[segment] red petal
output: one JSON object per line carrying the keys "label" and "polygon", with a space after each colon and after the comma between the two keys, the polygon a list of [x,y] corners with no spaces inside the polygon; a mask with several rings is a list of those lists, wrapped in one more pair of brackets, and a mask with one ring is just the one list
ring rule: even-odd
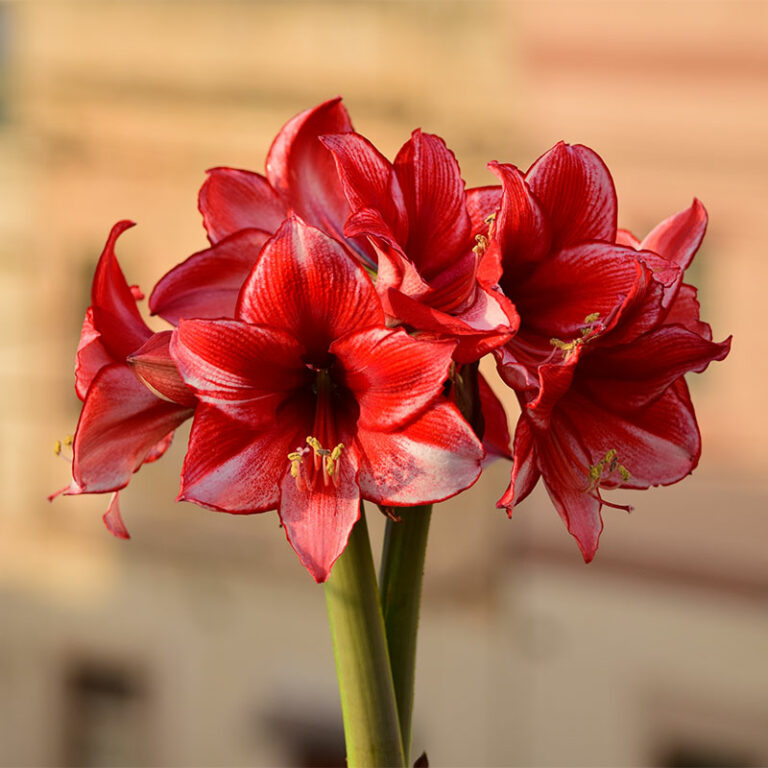
{"label": "red petal", "polygon": [[700,438],[693,409],[684,380],[680,378],[656,401],[646,408],[622,415],[607,410],[600,404],[574,393],[563,399],[558,408],[563,417],[553,418],[554,431],[562,435],[566,430],[579,436],[580,443],[588,447],[589,464],[586,468],[599,462],[609,450],[616,450],[616,458],[631,474],[626,481],[617,474],[603,480],[600,486],[609,487],[647,488],[652,485],[666,485],[679,481],[693,470],[698,462],[701,448]]}
{"label": "red petal", "polygon": [[488,167],[501,179],[503,192],[499,209],[493,229],[493,243],[498,249],[504,271],[501,284],[514,290],[518,282],[530,273],[531,269],[549,253],[551,245],[551,236],[545,216],[538,202],[531,195],[521,172],[513,165],[489,163]]}
{"label": "red petal", "polygon": [[357,437],[361,452],[359,476],[358,480],[363,497],[381,504],[412,505],[436,502],[452,496],[473,484],[479,475],[484,454],[482,446],[472,430],[451,403],[439,402],[406,427],[395,432],[385,433],[360,428]]}
{"label": "red petal", "polygon": [[440,272],[450,267],[460,255],[472,248],[472,224],[467,211],[464,185],[456,158],[440,138],[417,130],[399,152],[395,160],[394,167],[402,190],[409,221],[409,234],[407,243],[401,243],[406,254],[416,265],[423,277],[430,283]]}
{"label": "red petal", "polygon": [[348,202],[353,212],[363,208],[372,209],[379,213],[395,241],[402,244],[406,241],[408,233],[408,220],[402,193],[392,164],[364,137],[355,133],[344,134],[322,137],[322,142],[333,154]]}
{"label": "red petal", "polygon": [[203,506],[231,513],[251,513],[277,509],[279,502],[279,483],[290,466],[288,454],[304,441],[311,419],[310,410],[299,407],[285,407],[273,413],[273,418],[257,429],[233,420],[216,408],[201,404],[196,411],[184,464],[179,500],[192,501]]}
{"label": "red petal", "polygon": [[543,364],[538,368],[539,384],[539,392],[535,400],[526,405],[526,413],[533,426],[540,430],[545,430],[549,428],[552,411],[561,399],[569,392],[581,354],[582,348],[576,348],[568,358],[560,362]]}
{"label": "red petal", "polygon": [[151,463],[160,459],[172,444],[174,433],[172,432],[159,441],[149,452],[144,460],[144,463]]}
{"label": "red petal", "polygon": [[658,253],[684,270],[689,266],[702,241],[706,231],[707,223],[707,215],[705,207],[695,198],[689,209],[678,213],[668,218],[655,227],[642,241],[640,248]]}
{"label": "red petal", "polygon": [[527,419],[523,416],[518,421],[515,432],[514,445],[514,463],[512,468],[510,485],[498,503],[497,507],[506,507],[510,518],[514,507],[525,499],[534,488],[540,476],[540,472],[536,463],[535,445],[530,427]]}
{"label": "red petal", "polygon": [[224,167],[209,169],[208,175],[199,192],[198,205],[210,242],[216,243],[234,233],[247,228],[255,228],[270,233],[276,231],[286,214],[286,206],[264,176],[256,173]]}
{"label": "red petal", "polygon": [[601,515],[601,502],[596,494],[590,490],[589,466],[593,463],[578,436],[562,417],[552,422],[549,432],[537,433],[535,447],[542,476],[548,493],[558,513],[565,523],[569,533],[574,536],[586,563],[590,562],[596,553],[603,526]]}
{"label": "red petal", "polygon": [[393,331],[382,328],[373,328],[345,336],[332,344],[330,351],[336,356],[343,371],[344,386],[350,390],[360,407],[359,426],[364,429],[391,431],[414,419],[431,403],[442,394],[444,383],[448,377],[454,342],[429,342],[416,340],[402,330]]}
{"label": "red petal", "polygon": [[76,430],[73,448],[73,476],[83,492],[94,493],[117,490],[127,485],[133,472],[137,471],[158,442],[190,416],[192,410],[158,399],[137,379],[127,365],[114,364],[104,368],[94,380],[89,389]]}
{"label": "red petal", "polygon": [[548,218],[553,238],[552,250],[591,240],[600,240],[613,243],[616,237],[617,206],[615,189],[609,171],[600,157],[593,150],[581,145],[570,146],[561,141],[536,161],[526,175],[527,184],[540,203]]}
{"label": "red petal", "polygon": [[483,440],[482,440],[486,453],[485,466],[497,458],[513,459],[510,449],[510,436],[506,413],[502,404],[482,374],[478,374],[478,390],[484,425]]}
{"label": "red petal", "polygon": [[252,429],[264,427],[273,420],[276,409],[306,380],[307,373],[303,359],[304,348],[294,337],[281,331],[229,320],[182,320],[171,341],[170,351],[186,384],[193,390],[201,401],[209,404],[228,414],[232,418],[243,421]]}
{"label": "red petal", "polygon": [[159,315],[175,326],[181,318],[204,318],[233,317],[239,291],[257,259],[260,251],[269,236],[265,231],[253,229],[247,229],[223,240],[213,247],[194,254],[168,272],[156,285],[150,297],[149,305],[152,313]]}
{"label": "red petal", "polygon": [[93,310],[89,307],[86,313],[76,354],[75,377],[75,389],[80,400],[84,400],[88,389],[93,379],[102,368],[117,361],[112,357],[102,343],[100,334],[93,325]]}
{"label": "red petal", "polygon": [[130,536],[125,526],[120,513],[118,497],[120,493],[116,492],[111,496],[108,508],[106,512],[103,516],[103,521],[108,530],[116,537],[122,539],[130,539]]}
{"label": "red petal", "polygon": [[681,325],[703,338],[712,341],[711,327],[707,323],[700,321],[700,307],[697,298],[697,288],[687,284],[682,283],[665,319],[665,323]]}
{"label": "red petal", "polygon": [[619,347],[595,350],[591,355],[584,355],[578,374],[579,388],[590,393],[594,399],[619,412],[640,408],[659,398],[672,382],[689,372],[703,372],[711,361],[724,359],[730,348],[730,338],[721,343],[714,343],[680,326],[671,325],[643,335],[630,344]]}
{"label": "red petal", "polygon": [[[387,303],[392,315],[411,328],[458,340],[458,345],[454,352],[454,359],[458,362],[467,363],[476,361],[485,354],[508,341],[517,327],[518,319],[512,304],[500,293],[478,287],[475,293],[475,301],[464,311],[455,315],[449,314],[419,301],[413,299],[396,290],[389,290]],[[432,296],[426,295],[425,300],[429,300]]]}
{"label": "red petal", "polygon": [[135,224],[129,221],[119,221],[112,229],[96,268],[92,286],[93,327],[101,334],[101,342],[115,360],[122,361],[126,356],[140,347],[151,333],[139,314],[134,296],[123,275],[114,252],[115,243],[120,235]]}
{"label": "red petal", "polygon": [[548,339],[553,337],[565,342],[580,338],[588,316],[598,313],[600,322],[604,323],[621,308],[630,304],[645,287],[647,278],[639,264],[635,252],[622,247],[601,243],[586,243],[559,252],[542,263],[510,297],[517,307],[523,326],[540,334]]}
{"label": "red petal", "polygon": [[301,113],[289,121],[281,130],[271,146],[267,159],[266,170],[269,181],[289,209],[310,223],[343,240],[343,227],[350,211],[338,174],[333,156],[318,138],[323,135],[344,133],[353,131],[349,117],[339,98],[335,98]]}
{"label": "red petal", "polygon": [[356,482],[357,466],[355,451],[345,450],[339,463],[338,485],[331,483],[327,486],[299,490],[295,479],[285,470],[282,480],[279,513],[289,542],[305,567],[309,570],[316,582],[321,583],[328,578],[333,564],[345,548],[351,531],[360,515],[360,491]]}
{"label": "red petal", "polygon": [[159,396],[181,405],[193,408],[196,404],[196,400],[192,392],[183,382],[175,362],[170,354],[169,345],[172,335],[172,331],[165,331],[154,334],[136,353],[129,356],[127,361],[136,376],[155,393]]}
{"label": "red petal", "polygon": [[641,248],[640,242],[630,231],[623,229],[617,229],[616,244],[622,246],[629,247],[638,250]]}
{"label": "red petal", "polygon": [[301,341],[306,347],[310,363],[321,364],[327,363],[327,350],[333,340],[349,332],[383,324],[384,318],[380,302],[368,275],[336,241],[295,217],[290,217],[281,227],[277,234],[264,246],[261,256],[241,291],[235,316],[246,322],[282,330]]}

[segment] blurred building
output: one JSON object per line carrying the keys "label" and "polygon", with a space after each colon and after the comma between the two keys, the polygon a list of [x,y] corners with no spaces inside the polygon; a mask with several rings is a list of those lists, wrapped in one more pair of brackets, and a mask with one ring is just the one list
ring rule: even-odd
{"label": "blurred building", "polygon": [[[340,2],[56,2],[0,3],[0,315],[3,325],[0,559],[0,765],[343,765],[340,712],[323,596],[291,552],[273,514],[237,518],[174,502],[185,435],[161,462],[144,467],[121,499],[132,541],[113,540],[99,522],[107,498],[44,499],[67,481],[69,468],[51,455],[54,440],[72,432],[80,409],[72,388],[72,360],[96,259],[113,222],[127,217],[140,224],[120,239],[118,254],[129,281],[148,289],[172,265],[206,245],[195,199],[205,169],[219,164],[261,170],[270,139],[291,115],[340,92],[358,128],[391,157],[415,126],[441,134],[456,153],[470,185],[494,183],[484,164],[493,158],[525,167],[560,138],[593,146],[612,169],[620,195],[620,224],[641,235],[698,196],[710,210],[710,230],[695,267],[704,314],[719,338],[734,333],[732,356],[691,383],[705,445],[701,467],[684,484],[636,495],[632,518],[609,508],[599,556],[587,568],[543,492],[536,492],[509,520],[494,504],[508,483],[508,467],[496,464],[475,488],[434,513],[427,567],[416,696],[414,754],[426,749],[433,765],[626,766],[756,766],[768,764],[768,425],[761,315],[768,272],[761,229],[768,197],[768,4],[757,2]],[[369,511],[378,539],[383,524]]]}

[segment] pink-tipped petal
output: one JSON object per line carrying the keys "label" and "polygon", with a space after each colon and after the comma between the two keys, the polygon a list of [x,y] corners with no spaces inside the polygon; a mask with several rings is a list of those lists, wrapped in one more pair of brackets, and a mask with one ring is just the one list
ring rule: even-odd
{"label": "pink-tipped petal", "polygon": [[209,239],[214,244],[243,229],[254,228],[269,232],[276,231],[286,214],[286,206],[264,176],[256,173],[225,167],[218,167],[207,171],[208,175],[199,192],[198,204]]}

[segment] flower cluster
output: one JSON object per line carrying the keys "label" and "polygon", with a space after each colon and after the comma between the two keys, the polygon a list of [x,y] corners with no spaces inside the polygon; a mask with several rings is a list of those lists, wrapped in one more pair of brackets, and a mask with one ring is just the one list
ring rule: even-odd
{"label": "flower cluster", "polygon": [[[603,491],[674,483],[692,471],[700,456],[700,437],[684,376],[728,355],[730,340],[714,343],[709,326],[700,320],[695,289],[682,279],[705,234],[707,215],[700,202],[660,223],[642,242],[617,227],[616,195],[610,174],[598,155],[584,146],[560,143],[541,156],[525,174],[511,164],[489,163],[501,185],[466,189],[455,157],[439,137],[416,130],[391,162],[354,129],[339,98],[290,119],[272,143],[264,175],[222,167],[210,170],[198,201],[210,245],[162,276],[149,298],[149,310],[169,322],[169,330],[153,333],[136,308],[143,296],[126,281],[115,257],[115,243],[131,222],[115,224],[99,261],[77,354],[76,391],[84,405],[72,443],[73,479],[64,494],[113,492],[104,521],[115,535],[127,537],[116,496],[142,464],[160,458],[180,423],[193,416],[178,498],[232,514],[277,510],[289,542],[317,581],[325,581],[360,514],[361,498],[389,507],[431,503],[455,495],[475,482],[487,458],[512,458],[511,482],[498,503],[510,512],[541,480],[587,561],[595,555],[602,524]],[[522,407],[511,448],[505,410],[477,369],[479,360],[489,353]]]}

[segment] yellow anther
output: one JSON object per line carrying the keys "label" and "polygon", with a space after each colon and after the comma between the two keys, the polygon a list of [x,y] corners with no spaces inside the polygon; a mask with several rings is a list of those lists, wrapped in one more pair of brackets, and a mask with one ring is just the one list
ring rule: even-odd
{"label": "yellow anther", "polygon": [[609,449],[603,458],[594,465],[589,467],[588,474],[593,487],[597,487],[604,475],[609,476],[617,471],[623,483],[631,479],[631,474],[624,465],[618,463],[618,453],[616,449]]}
{"label": "yellow anther", "polygon": [[584,321],[585,325],[580,328],[581,336],[568,342],[555,338],[550,339],[550,344],[563,352],[565,361],[573,354],[578,347],[589,342],[598,335],[599,329],[592,327],[600,317],[600,313],[591,313],[585,317]]}
{"label": "yellow anther", "polygon": [[322,450],[322,445],[316,437],[312,436],[306,436],[306,442],[314,451],[319,452]]}
{"label": "yellow anther", "polygon": [[288,454],[288,458],[291,463],[290,469],[290,473],[292,477],[297,478],[299,477],[301,464],[302,464],[303,457],[302,453],[298,451],[295,451]]}
{"label": "yellow anther", "polygon": [[476,241],[476,245],[472,249],[474,253],[478,256],[482,256],[487,248],[488,244],[488,238],[480,233],[475,236]]}
{"label": "yellow anther", "polygon": [[332,477],[337,472],[339,460],[344,447],[342,443],[338,443],[326,458],[326,470],[328,475]]}
{"label": "yellow anther", "polygon": [[69,435],[62,440],[56,440],[54,444],[54,451],[55,455],[64,458],[69,461],[72,460],[71,456],[64,455],[64,448],[72,450],[74,442],[74,435]]}

